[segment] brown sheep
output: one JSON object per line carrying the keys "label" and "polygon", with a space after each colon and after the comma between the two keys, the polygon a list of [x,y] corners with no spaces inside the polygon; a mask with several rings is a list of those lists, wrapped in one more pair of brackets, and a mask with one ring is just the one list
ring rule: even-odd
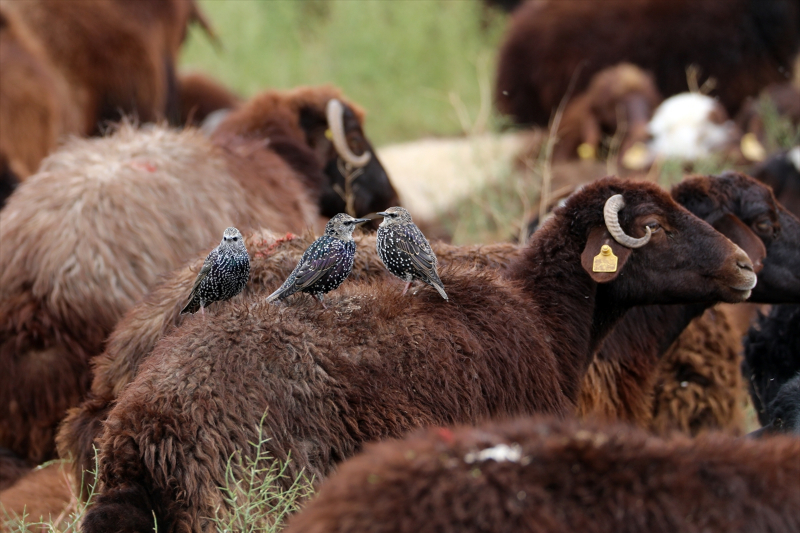
{"label": "brown sheep", "polygon": [[[84,283],[71,284],[62,289],[52,269],[59,264],[47,238],[27,247],[25,266],[6,253],[0,267],[8,265],[0,280],[16,278],[15,284],[0,289],[0,367],[10,365],[26,387],[0,386],[0,398],[9,397],[8,418],[0,409],[0,444],[38,463],[53,454],[53,428],[67,407],[76,405],[88,388],[88,358],[102,352],[102,342],[125,311],[154,284],[156,276],[178,266],[191,253],[220,239],[217,232],[231,225],[300,232],[318,223],[319,211],[308,201],[330,209],[328,194],[342,177],[337,164],[341,151],[315,139],[320,113],[327,128],[330,103],[335,98],[342,109],[336,120],[353,148],[370,147],[353,106],[331,87],[265,92],[229,116],[211,141],[196,132],[178,134],[155,126],[146,134],[138,134],[128,127],[110,139],[88,143],[74,142],[49,161],[47,187],[70,187],[67,177],[75,179],[75,190],[104,186],[100,177],[108,174],[113,182],[128,185],[111,188],[117,202],[107,207],[100,197],[90,196],[102,215],[116,219],[102,236],[114,244],[88,239],[83,243],[117,251],[103,263],[93,262],[91,253],[79,260],[84,276],[89,271],[101,277],[88,291]],[[351,183],[354,208],[380,210],[398,199],[378,159],[368,154],[369,161]],[[52,380],[49,368],[29,368],[43,356],[13,359],[10,354],[34,350],[28,327],[38,332],[41,327],[50,328],[41,341],[45,346],[68,344],[72,358],[61,357],[61,380],[45,393],[31,384]],[[16,210],[36,217],[30,207],[44,202],[52,213],[50,223],[71,234],[65,243],[75,239],[74,228],[89,222],[75,211],[72,225],[64,225],[61,198],[41,199],[44,184],[28,190],[26,199],[12,199]],[[36,325],[32,316],[22,313],[16,299],[49,302],[52,324]],[[170,187],[142,204],[126,205],[127,194],[137,199],[141,175],[152,177],[155,188]],[[15,235],[8,247],[32,234],[20,215],[10,215],[0,234]],[[179,193],[171,182],[192,183],[218,182],[213,194]],[[125,296],[105,289],[118,283],[103,264],[116,265],[122,256],[129,277],[121,276]],[[149,239],[128,239],[130,217],[148,221]],[[83,171],[72,150],[86,151],[80,156],[96,170],[87,181],[69,174]],[[167,254],[144,263],[138,256],[150,238],[153,254]],[[45,282],[35,295],[25,281],[31,279],[31,267]],[[78,309],[85,318],[74,323],[62,315],[62,308]],[[196,220],[205,209],[223,217]],[[59,324],[67,319],[72,329],[62,333]],[[34,439],[25,428],[39,426]],[[172,235],[157,229],[169,223]],[[174,211],[167,219],[160,213],[161,209]],[[346,201],[338,196],[338,206],[345,207]],[[319,148],[324,149],[327,160],[319,156]],[[53,265],[44,267],[41,263],[54,260]],[[68,248],[58,250],[70,257]],[[209,233],[224,218],[219,229]]]}
{"label": "brown sheep", "polygon": [[[154,513],[160,530],[201,531],[208,517],[227,511],[219,490],[227,458],[238,449],[245,454],[263,415],[269,455],[279,461],[291,454],[290,476],[302,469],[316,480],[328,474],[335,464],[357,452],[365,442],[400,435],[415,427],[541,412],[564,416],[574,409],[579,383],[595,347],[627,307],[648,301],[739,300],[747,297],[756,280],[743,251],[678,205],[656,185],[609,178],[591,184],[572,196],[532,239],[504,277],[494,270],[445,265],[440,273],[451,300],[447,303],[425,285],[412,297],[401,297],[396,285],[381,280],[347,283],[329,296],[331,309],[322,310],[299,298],[282,307],[265,304],[264,293],[222,306],[206,322],[190,319],[158,343],[109,413],[100,442],[99,496],[83,522],[84,532],[106,531],[111,525],[127,532],[152,528]],[[597,273],[593,259],[605,243],[619,257],[615,273]],[[647,229],[658,224],[671,229],[677,238]],[[628,233],[623,236],[615,212]]]}
{"label": "brown sheep", "polygon": [[748,328],[738,328],[736,322],[730,315],[732,308],[721,305],[707,310],[704,314],[692,321],[659,361],[652,379],[653,389],[651,429],[660,435],[677,430],[693,436],[705,431],[721,430],[738,435],[745,434],[745,409],[747,402],[747,394],[741,371],[742,338]]}
{"label": "brown sheep", "polygon": [[[82,472],[93,465],[93,445],[102,428],[102,422],[119,393],[134,377],[140,361],[151,352],[155,344],[171,326],[182,323],[178,313],[182,299],[189,289],[202,258],[171,276],[122,320],[110,338],[106,350],[94,363],[94,380],[89,399],[79,408],[72,410],[59,435],[61,457],[77,458],[77,471]],[[647,428],[653,419],[652,400],[657,365],[660,357],[657,345],[652,348],[653,356],[643,355],[643,362],[633,366],[628,363],[627,353],[636,342],[637,330],[619,340],[621,356],[610,357],[603,351],[592,364],[583,384],[580,408],[583,415],[601,413],[608,417],[634,421]],[[257,234],[248,240],[248,247],[253,253],[254,274],[247,290],[262,291],[279,284],[293,267],[310,240],[299,238],[288,240]],[[693,178],[689,183],[695,183],[695,194],[706,194],[713,197],[718,209],[739,214],[749,225],[757,221],[753,213],[740,214],[738,205],[744,203],[754,206],[761,202],[767,212],[774,211],[768,191],[752,180],[739,176],[729,176],[727,180],[707,176]],[[454,263],[503,269],[519,255],[520,248],[507,244],[460,248],[434,242],[433,246],[443,264]],[[374,235],[360,238],[356,264],[352,275],[353,279],[385,275],[375,255]],[[646,316],[629,320],[634,325],[640,321],[657,325],[665,320]],[[678,320],[675,335],[679,333],[689,319]],[[708,182],[708,189],[696,190],[696,184],[703,181]],[[665,331],[652,332],[655,340],[664,337]],[[748,194],[749,200],[740,202],[740,196]],[[661,350],[666,350],[674,337],[670,338]],[[765,198],[759,198],[757,191],[767,194]],[[748,193],[748,185],[757,189]],[[671,311],[678,307],[667,306]],[[262,251],[266,245],[267,255]],[[729,205],[723,205],[723,198]]]}
{"label": "brown sheep", "polygon": [[[662,100],[651,76],[628,62],[604,69],[593,76],[585,92],[572,99],[565,109],[557,134],[559,138],[553,153],[553,160],[575,159],[579,154],[583,158],[597,157],[603,141],[615,135],[621,135],[617,151],[621,155],[637,142],[645,143],[649,136],[647,125],[655,109]],[[579,149],[590,153],[579,153]]]}
{"label": "brown sheep", "polygon": [[0,209],[18,183],[36,171],[41,160],[54,149],[60,137],[67,133],[80,133],[80,118],[70,101],[66,79],[52,66],[47,55],[35,38],[12,10],[0,2]]}
{"label": "brown sheep", "polygon": [[19,457],[11,451],[5,448],[0,448],[0,491],[10,486],[20,477],[30,470],[32,466],[29,462]]}
{"label": "brown sheep", "polygon": [[716,79],[716,93],[730,116],[734,116],[746,97],[755,95],[767,85],[791,79],[792,61],[800,46],[800,5],[794,0],[774,0],[767,2],[746,0],[605,0],[601,2],[546,0],[530,0],[514,13],[499,56],[495,95],[498,109],[519,123],[547,125],[575,76],[575,94],[583,92],[593,75],[604,68],[626,61],[652,72],[659,91],[666,97],[687,91],[686,67],[697,65],[702,75]]}
{"label": "brown sheep", "polygon": [[279,156],[251,140],[233,148],[215,146],[198,131],[173,132],[157,126],[140,131],[124,124],[112,137],[72,141],[44,161],[40,172],[19,186],[0,215],[0,332],[0,368],[5,378],[0,383],[0,445],[38,464],[54,455],[54,429],[68,407],[78,404],[89,385],[88,359],[102,352],[104,340],[126,310],[158,281],[158,276],[174,268],[200,249],[218,241],[223,230],[233,224],[243,228],[264,224],[278,231],[300,231],[314,224],[318,216],[298,176]]}
{"label": "brown sheep", "polygon": [[[135,378],[140,364],[152,351],[158,341],[173,327],[182,324],[187,317],[179,313],[202,262],[201,254],[188,264],[170,275],[126,313],[108,339],[103,353],[92,360],[93,381],[87,399],[78,407],[70,409],[57,437],[59,456],[75,460],[75,479],[83,479],[83,490],[92,482],[89,472],[94,468],[94,451],[104,420],[123,388]],[[280,285],[293,269],[303,252],[313,240],[312,236],[276,235],[266,230],[259,230],[246,237],[246,244],[251,256],[251,269],[250,280],[244,290],[245,294],[267,294],[270,289]],[[459,247],[433,241],[432,245],[439,259],[445,264],[455,262],[480,268],[505,269],[520,253],[520,247],[505,243]],[[355,235],[358,251],[349,280],[363,280],[388,277],[376,253],[375,233]]]}
{"label": "brown sheep", "polygon": [[239,106],[242,101],[240,97],[214,79],[200,73],[193,72],[191,73],[178,73],[178,80],[180,111],[180,124],[186,126],[200,126],[208,116],[216,111],[233,109]]}
{"label": "brown sheep", "polygon": [[303,87],[289,91],[268,91],[253,98],[229,114],[217,127],[212,137],[218,143],[226,143],[230,138],[258,139],[260,143],[269,138],[269,148],[279,154],[305,178],[307,186],[319,203],[321,215],[329,218],[342,211],[360,217],[399,203],[397,195],[371,144],[363,133],[364,112],[356,105],[343,99],[339,90],[331,86]]}
{"label": "brown sheep", "polygon": [[[7,517],[12,519],[26,515],[26,523],[51,520],[55,523],[67,517],[70,512],[74,512],[78,500],[73,488],[75,484],[68,466],[63,462],[55,462],[38,468],[29,472],[12,486],[0,491],[0,522]],[[32,527],[24,531],[35,531]],[[47,531],[42,527],[35,530]]]}
{"label": "brown sheep", "polygon": [[194,0],[141,0],[132,3],[124,0],[93,0],[89,2],[67,2],[56,0],[27,0],[23,2],[8,2],[4,5],[15,12],[41,43],[55,67],[68,81],[72,104],[81,110],[81,133],[90,134],[101,132],[105,121],[118,121],[123,115],[135,114],[143,123],[168,118],[176,124],[179,112],[175,67],[180,46],[183,42],[189,23],[196,20],[208,27]]}
{"label": "brown sheep", "polygon": [[[89,398],[81,407],[72,409],[59,435],[60,456],[76,458],[77,473],[93,466],[95,440],[102,430],[102,422],[119,393],[134,377],[140,361],[150,353],[156,343],[170,327],[182,323],[178,313],[183,296],[188,292],[202,257],[198,257],[194,263],[171,276],[122,320],[110,338],[105,352],[95,360],[93,385]],[[635,422],[644,427],[650,427],[653,417],[653,394],[659,362],[664,352],[686,325],[704,306],[690,306],[686,318],[678,306],[665,306],[666,312],[679,311],[678,316],[661,317],[635,315],[622,321],[623,334],[617,334],[617,351],[602,350],[592,363],[582,386],[579,412],[584,416],[591,414]],[[761,222],[760,216],[778,217],[774,200],[768,190],[753,180],[740,175],[730,175],[725,178],[698,175],[674,190],[683,191],[691,185],[692,194],[682,194],[685,198],[707,195],[715,208],[711,214],[706,206],[703,214],[713,221],[722,213],[737,214],[749,225]],[[257,234],[249,239],[248,248],[254,250],[253,261],[254,274],[247,290],[263,291],[280,283],[289,273],[310,241],[306,239],[280,241]],[[518,257],[521,249],[507,243],[477,247],[454,247],[433,241],[434,249],[442,264],[456,263],[503,270]],[[356,264],[351,279],[386,275],[376,256],[373,235],[360,238]],[[640,323],[652,324],[656,329],[645,336],[654,343],[645,350],[642,344]],[[629,360],[632,345],[642,352],[641,360]],[[782,238],[770,249],[780,256]],[[663,322],[674,324],[674,332],[663,331]],[[762,286],[776,283],[776,276],[762,280]],[[789,224],[784,232],[784,238],[798,228]],[[729,234],[744,247],[749,247],[746,241]],[[741,212],[742,205],[749,205],[749,212]],[[775,258],[766,261],[773,270]],[[261,251],[265,245],[270,251],[267,256]],[[718,387],[722,394],[732,392]]]}
{"label": "brown sheep", "polygon": [[[582,387],[579,415],[625,420],[641,427],[679,428],[685,431],[724,427],[741,430],[737,404],[743,399],[738,367],[738,350],[732,347],[742,336],[724,331],[732,327],[727,313],[715,321],[710,315],[684,331],[694,319],[703,314],[709,304],[680,306],[648,306],[632,309],[605,340],[590,367]],[[763,253],[763,267],[758,274],[759,282],[750,300],[755,302],[778,303],[800,299],[800,281],[792,272],[800,271],[800,222],[779,205],[769,189],[753,179],[741,174],[727,173],[719,177],[699,176],[688,178],[673,188],[672,193],[676,200],[696,215],[711,223],[755,256]],[[659,389],[659,407],[654,411],[654,389]],[[715,348],[724,349],[725,362]],[[669,349],[677,339],[679,346]]]}
{"label": "brown sheep", "polygon": [[361,533],[498,532],[671,533],[675,532],[784,533],[800,531],[800,440],[784,437],[761,440],[733,439],[717,434],[694,439],[678,436],[666,439],[620,425],[606,426],[539,418],[532,418],[476,427],[432,428],[402,440],[370,445],[364,453],[342,464],[337,473],[322,483],[318,493],[301,512],[291,518],[285,533]]}

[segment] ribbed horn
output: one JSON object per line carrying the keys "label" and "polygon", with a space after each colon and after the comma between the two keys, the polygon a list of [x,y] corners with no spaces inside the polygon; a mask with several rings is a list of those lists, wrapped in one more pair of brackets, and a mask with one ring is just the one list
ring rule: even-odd
{"label": "ribbed horn", "polygon": [[355,155],[350,149],[347,142],[345,134],[343,121],[344,107],[340,101],[336,99],[332,99],[327,103],[326,113],[328,124],[331,131],[332,141],[337,152],[341,156],[344,161],[357,168],[365,166],[371,158],[371,154],[368,150],[359,156]]}
{"label": "ribbed horn", "polygon": [[613,238],[620,244],[632,249],[639,248],[648,243],[652,235],[652,231],[649,227],[645,227],[647,234],[641,238],[635,238],[626,234],[620,225],[618,215],[619,211],[626,206],[622,194],[617,194],[610,197],[606,202],[604,208],[604,218],[607,229]]}

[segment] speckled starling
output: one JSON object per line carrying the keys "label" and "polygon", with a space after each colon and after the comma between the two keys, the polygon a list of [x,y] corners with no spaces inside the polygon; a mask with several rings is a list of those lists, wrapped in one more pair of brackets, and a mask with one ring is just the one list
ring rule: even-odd
{"label": "speckled starling", "polygon": [[437,272],[437,259],[429,243],[423,234],[413,222],[411,217],[407,210],[401,207],[392,207],[383,212],[376,213],[384,218],[378,229],[376,244],[379,257],[389,271],[396,276],[404,280],[406,284],[402,294],[405,295],[413,280],[418,279],[435,288],[444,299],[449,300]]}
{"label": "speckled starling", "polygon": [[325,307],[322,295],[337,288],[345,280],[352,270],[356,247],[351,234],[356,226],[370,219],[357,219],[341,212],[330,219],[326,226],[324,235],[315,240],[304,252],[298,264],[281,287],[267,298],[267,302],[281,300],[297,292],[303,292],[313,295]]}
{"label": "speckled starling", "polygon": [[193,285],[188,304],[182,309],[181,314],[194,313],[199,309],[203,314],[205,307],[214,302],[228,300],[241,292],[248,281],[250,269],[250,259],[240,231],[232,226],[225,230],[220,245],[209,253]]}

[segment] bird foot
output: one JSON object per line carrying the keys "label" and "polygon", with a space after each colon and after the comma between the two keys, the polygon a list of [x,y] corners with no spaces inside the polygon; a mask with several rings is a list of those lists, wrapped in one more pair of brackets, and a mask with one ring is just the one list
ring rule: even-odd
{"label": "bird foot", "polygon": [[405,286],[401,294],[401,296],[405,296],[412,282],[406,282]]}

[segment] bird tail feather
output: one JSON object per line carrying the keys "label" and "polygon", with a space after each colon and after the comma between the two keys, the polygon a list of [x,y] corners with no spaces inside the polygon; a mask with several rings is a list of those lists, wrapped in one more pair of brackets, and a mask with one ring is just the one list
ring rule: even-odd
{"label": "bird tail feather", "polygon": [[281,299],[285,296],[289,296],[284,294],[285,291],[283,287],[281,287],[267,297],[266,302],[268,303],[272,303],[277,300]]}
{"label": "bird tail feather", "polygon": [[199,302],[195,298],[191,298],[184,308],[180,312],[181,315],[189,313],[193,314],[199,310]]}
{"label": "bird tail feather", "polygon": [[444,300],[449,300],[449,299],[446,293],[442,284],[440,283],[433,283],[432,286],[437,290]]}

